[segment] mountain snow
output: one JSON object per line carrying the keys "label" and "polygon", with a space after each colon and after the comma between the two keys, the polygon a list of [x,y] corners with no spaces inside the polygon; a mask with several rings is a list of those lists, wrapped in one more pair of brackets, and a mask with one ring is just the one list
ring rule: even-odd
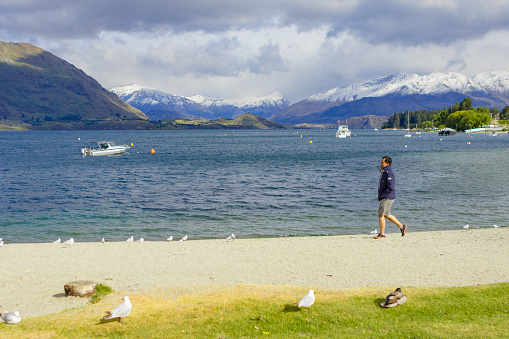
{"label": "mountain snow", "polygon": [[187,98],[201,104],[205,106],[234,106],[243,109],[248,109],[253,107],[268,106],[275,106],[285,108],[290,105],[289,101],[279,92],[275,92],[267,96],[259,97],[249,97],[241,99],[222,99],[197,95]]}
{"label": "mountain snow", "polygon": [[306,100],[309,101],[321,101],[330,102],[334,101],[345,102],[359,100],[365,97],[379,97],[396,94],[399,95],[410,95],[414,94],[427,95],[437,95],[451,92],[466,93],[487,93],[487,91],[492,91],[502,93],[509,92],[509,71],[499,70],[501,71],[491,71],[478,74],[471,78],[458,73],[440,73],[436,72],[429,75],[420,76],[416,74],[409,74],[400,73],[363,82],[348,85],[336,88],[313,95]]}
{"label": "mountain snow", "polygon": [[116,94],[127,103],[132,105],[136,102],[136,105],[155,105],[159,104],[182,105],[192,103],[194,102],[184,97],[167,93],[156,89],[132,84],[122,86],[110,89],[110,91]]}

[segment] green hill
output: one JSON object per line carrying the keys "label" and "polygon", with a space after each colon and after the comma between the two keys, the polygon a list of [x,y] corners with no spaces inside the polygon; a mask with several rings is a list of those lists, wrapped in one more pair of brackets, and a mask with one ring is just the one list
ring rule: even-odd
{"label": "green hill", "polygon": [[125,103],[116,95],[106,90],[95,80],[69,63],[55,56],[49,52],[27,43],[13,43],[0,41],[0,124],[9,126],[16,125],[36,129],[119,128],[134,128],[148,125],[148,119],[143,112]]}

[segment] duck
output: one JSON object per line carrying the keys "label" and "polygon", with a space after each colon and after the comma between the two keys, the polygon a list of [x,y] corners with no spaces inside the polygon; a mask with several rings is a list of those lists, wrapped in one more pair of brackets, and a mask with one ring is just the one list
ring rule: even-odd
{"label": "duck", "polygon": [[401,291],[401,288],[397,288],[396,290],[392,292],[388,295],[387,296],[384,302],[382,302],[382,306],[387,308],[391,307],[395,307],[401,305],[405,303],[407,299],[406,295]]}

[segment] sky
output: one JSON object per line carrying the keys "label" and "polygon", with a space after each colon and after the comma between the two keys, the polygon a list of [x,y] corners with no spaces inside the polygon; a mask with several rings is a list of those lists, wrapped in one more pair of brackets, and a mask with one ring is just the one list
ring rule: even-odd
{"label": "sky", "polygon": [[0,41],[27,42],[49,51],[86,72],[106,88],[135,84],[150,87],[181,96],[205,95],[224,99],[237,99],[279,92],[294,104],[314,94],[334,88],[400,72],[426,75],[435,72],[456,72],[469,76],[490,70],[509,69],[509,1],[502,0],[249,0],[14,0],[0,0]]}

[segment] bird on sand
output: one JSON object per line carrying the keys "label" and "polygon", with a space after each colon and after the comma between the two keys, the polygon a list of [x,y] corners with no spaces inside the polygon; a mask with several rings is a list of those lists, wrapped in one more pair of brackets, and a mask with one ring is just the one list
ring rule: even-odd
{"label": "bird on sand", "polygon": [[173,240],[173,236],[171,236],[165,240],[169,241],[172,241]]}
{"label": "bird on sand", "polygon": [[235,240],[236,238],[235,234],[233,232],[231,235],[227,237],[227,240]]}
{"label": "bird on sand", "polygon": [[115,318],[119,318],[119,322],[123,323],[121,318],[123,318],[130,314],[130,313],[132,309],[132,305],[130,301],[128,296],[126,296],[122,299],[123,303],[118,306],[113,310],[109,313],[110,314],[102,319],[107,320]]}
{"label": "bird on sand", "polygon": [[371,234],[375,234],[379,233],[376,229],[375,230],[370,232]]}
{"label": "bird on sand", "polygon": [[0,240],[0,247],[3,247],[3,241],[1,237]]}
{"label": "bird on sand", "polygon": [[134,237],[132,236],[125,241],[129,242],[133,242],[134,241]]}
{"label": "bird on sand", "polygon": [[6,323],[9,324],[16,324],[20,322],[21,320],[21,316],[20,318],[19,312],[15,311],[15,312],[6,313],[4,314],[0,314],[1,319]]}
{"label": "bird on sand", "polygon": [[394,307],[401,305],[405,303],[407,299],[406,294],[402,293],[401,288],[397,288],[396,290],[392,292],[386,297],[385,301],[381,303],[382,306],[387,308]]}
{"label": "bird on sand", "polygon": [[314,303],[315,299],[314,292],[313,290],[309,290],[308,292],[297,304],[298,307],[310,308],[310,306]]}
{"label": "bird on sand", "polygon": [[102,238],[101,241],[101,243],[105,243],[105,238]]}
{"label": "bird on sand", "polygon": [[62,243],[65,245],[68,245],[69,246],[73,244],[74,242],[74,238],[70,238],[70,239]]}
{"label": "bird on sand", "polygon": [[465,229],[469,229],[469,225],[467,224],[462,227]]}
{"label": "bird on sand", "polygon": [[138,242],[144,242],[144,238],[142,237],[138,240],[136,241]]}
{"label": "bird on sand", "polygon": [[185,235],[184,237],[179,240],[181,241],[186,241],[188,239],[188,235]]}
{"label": "bird on sand", "polygon": [[54,244],[60,244],[61,242],[61,238],[56,239],[58,240],[53,241]]}

